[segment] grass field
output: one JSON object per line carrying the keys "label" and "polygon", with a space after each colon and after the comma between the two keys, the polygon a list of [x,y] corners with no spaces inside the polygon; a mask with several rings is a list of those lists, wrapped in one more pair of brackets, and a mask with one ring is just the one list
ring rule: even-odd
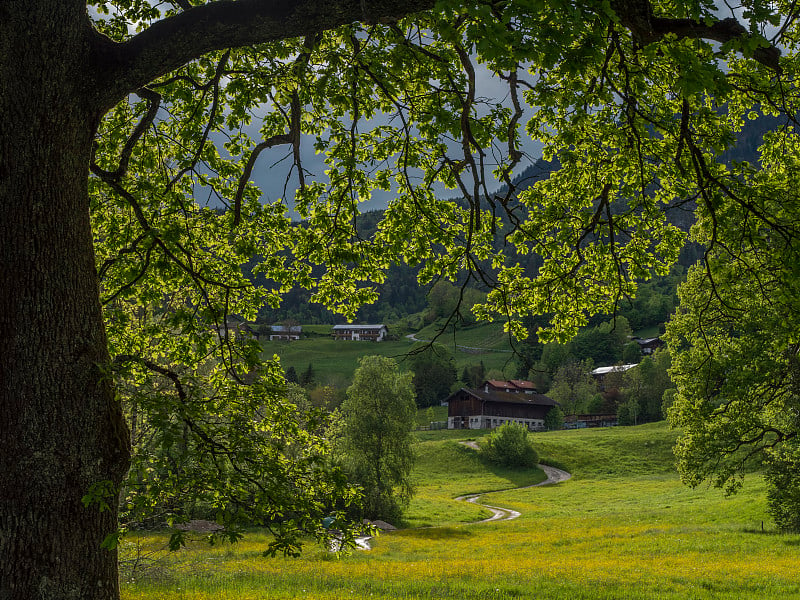
{"label": "grass field", "polygon": [[262,342],[265,356],[278,355],[284,368],[294,367],[298,375],[304,372],[310,363],[313,367],[316,381],[324,385],[332,384],[338,387],[346,387],[352,379],[353,373],[357,367],[359,358],[368,355],[377,355],[393,357],[401,364],[413,344],[409,340],[378,342],[368,342],[338,341],[325,337],[303,339],[291,342],[283,341]]}
{"label": "grass field", "polygon": [[[376,343],[372,342],[335,341],[325,336],[330,330],[330,326],[320,325],[304,326],[304,331],[316,333],[319,337],[304,338],[298,341],[263,341],[262,345],[265,356],[278,355],[285,369],[293,366],[298,374],[303,373],[311,362],[318,383],[346,387],[356,369],[358,358],[367,355],[381,355],[395,358],[403,367],[403,361],[414,343],[405,338],[399,340]],[[497,369],[505,372],[506,376],[513,376],[515,367],[507,336],[502,331],[502,324],[484,324],[457,332],[455,336],[445,333],[437,338],[437,342],[452,347],[459,377],[465,366],[476,365],[482,361],[487,369]],[[435,326],[429,326],[417,334],[419,339],[433,339],[436,335]],[[456,349],[455,344],[490,349],[483,351]]]}
{"label": "grass field", "polygon": [[[672,471],[670,447],[675,435],[662,424],[639,427],[555,432],[533,436],[543,459],[562,465],[574,474],[574,479],[556,486],[497,492],[484,496],[484,503],[512,508],[523,513],[517,520],[478,524],[464,523],[483,516],[481,508],[453,502],[453,496],[466,492],[518,487],[542,477],[538,471],[503,471],[487,467],[476,454],[453,439],[455,434],[479,436],[485,432],[422,432],[424,439],[417,447],[419,457],[414,477],[418,492],[407,514],[408,525],[420,526],[386,534],[373,541],[375,549],[338,558],[312,545],[300,559],[265,559],[260,556],[268,540],[258,532],[236,546],[209,547],[199,543],[169,557],[157,567],[126,577],[122,590],[124,599],[238,599],[297,598],[320,599],[371,598],[502,600],[517,598],[565,600],[594,599],[771,599],[800,598],[800,536],[775,534],[765,514],[764,486],[759,474],[748,476],[742,493],[727,499],[716,489],[683,487]],[[144,550],[164,540],[152,534],[141,539]],[[134,540],[128,540],[124,555],[133,556]]]}

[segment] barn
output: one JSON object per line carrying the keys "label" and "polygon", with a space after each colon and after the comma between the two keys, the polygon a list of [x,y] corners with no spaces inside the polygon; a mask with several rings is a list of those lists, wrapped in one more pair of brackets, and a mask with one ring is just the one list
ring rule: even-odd
{"label": "barn", "polygon": [[545,395],[532,392],[495,391],[484,385],[482,390],[461,388],[448,398],[448,429],[491,429],[510,422],[522,424],[532,431],[544,430],[544,420],[546,413],[559,404]]}

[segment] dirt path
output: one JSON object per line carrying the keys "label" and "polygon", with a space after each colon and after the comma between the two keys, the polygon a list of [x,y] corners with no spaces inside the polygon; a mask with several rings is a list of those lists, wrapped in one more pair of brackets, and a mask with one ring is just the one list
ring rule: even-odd
{"label": "dirt path", "polygon": [[[454,500],[470,502],[487,509],[493,514],[488,518],[466,524],[470,525],[495,521],[512,520],[521,516],[521,513],[512,509],[483,504],[477,501],[483,496],[491,491],[482,493],[465,495],[456,498]],[[535,487],[556,484],[570,479],[572,475],[568,472],[548,465],[539,464],[538,467],[543,470],[547,477],[544,481],[532,485],[513,488],[518,490],[527,489]],[[369,536],[363,536],[356,538],[356,547],[363,550],[370,550],[371,546],[369,542],[372,538]],[[478,451],[479,445],[473,441],[465,441],[460,443]],[[499,491],[512,491],[510,490],[496,490]]]}
{"label": "dirt path", "polygon": [[[483,504],[477,501],[486,493],[480,494],[472,494],[455,498],[457,500],[469,502],[485,508],[492,512],[492,516],[482,520],[473,522],[472,524],[504,520],[511,520],[520,517],[521,513],[512,509]],[[560,469],[546,465],[536,465],[546,473],[547,479],[536,484],[515,488],[521,490],[540,486],[557,484],[572,478],[570,473]],[[462,442],[466,445],[477,450],[477,444],[474,442]]]}

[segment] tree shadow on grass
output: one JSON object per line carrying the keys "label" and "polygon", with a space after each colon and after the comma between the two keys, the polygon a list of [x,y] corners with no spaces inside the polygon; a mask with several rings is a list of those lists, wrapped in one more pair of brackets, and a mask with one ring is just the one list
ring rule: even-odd
{"label": "tree shadow on grass", "polygon": [[772,527],[768,528],[764,528],[763,522],[761,528],[755,528],[747,527],[742,529],[742,532],[746,534],[752,534],[788,538],[782,540],[784,545],[794,547],[800,547],[800,536],[796,533],[781,531]]}
{"label": "tree shadow on grass", "polygon": [[[479,463],[487,470],[499,478],[508,481],[508,486],[503,486],[503,489],[511,489],[533,485],[545,480],[547,478],[543,471],[537,467],[523,467],[511,468],[502,466],[488,461],[480,451],[469,447],[463,444],[458,444],[458,451],[464,453],[469,456],[473,460]],[[490,491],[501,491],[499,490],[477,490],[469,493],[484,493]]]}
{"label": "tree shadow on grass", "polygon": [[461,539],[470,537],[474,534],[466,528],[462,527],[423,527],[423,528],[400,530],[394,533],[394,535],[435,541],[438,540]]}
{"label": "tree shadow on grass", "polygon": [[784,544],[788,546],[791,546],[800,547],[800,538],[796,538],[794,539],[784,540]]}
{"label": "tree shadow on grass", "polygon": [[545,480],[547,477],[542,470],[537,467],[527,467],[511,468],[499,466],[484,459],[481,460],[487,469],[499,478],[506,479],[509,483],[508,488],[511,489],[522,487],[530,486]]}

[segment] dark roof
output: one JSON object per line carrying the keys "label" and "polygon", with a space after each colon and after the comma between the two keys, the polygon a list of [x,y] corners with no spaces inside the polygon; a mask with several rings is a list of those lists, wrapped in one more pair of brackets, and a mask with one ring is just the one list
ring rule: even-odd
{"label": "dark roof", "polygon": [[448,400],[460,392],[464,392],[482,401],[499,402],[528,405],[553,406],[558,406],[557,402],[545,395],[536,393],[530,394],[523,394],[512,392],[486,391],[462,388],[453,393]]}
{"label": "dark roof", "polygon": [[488,379],[483,383],[497,388],[505,388],[521,390],[535,390],[536,388],[535,384],[529,381],[516,379],[508,380],[498,380]]}
{"label": "dark roof", "polygon": [[536,391],[536,387],[534,383],[530,381],[524,380],[513,379],[508,381],[512,383],[517,387],[521,389],[532,390]]}

